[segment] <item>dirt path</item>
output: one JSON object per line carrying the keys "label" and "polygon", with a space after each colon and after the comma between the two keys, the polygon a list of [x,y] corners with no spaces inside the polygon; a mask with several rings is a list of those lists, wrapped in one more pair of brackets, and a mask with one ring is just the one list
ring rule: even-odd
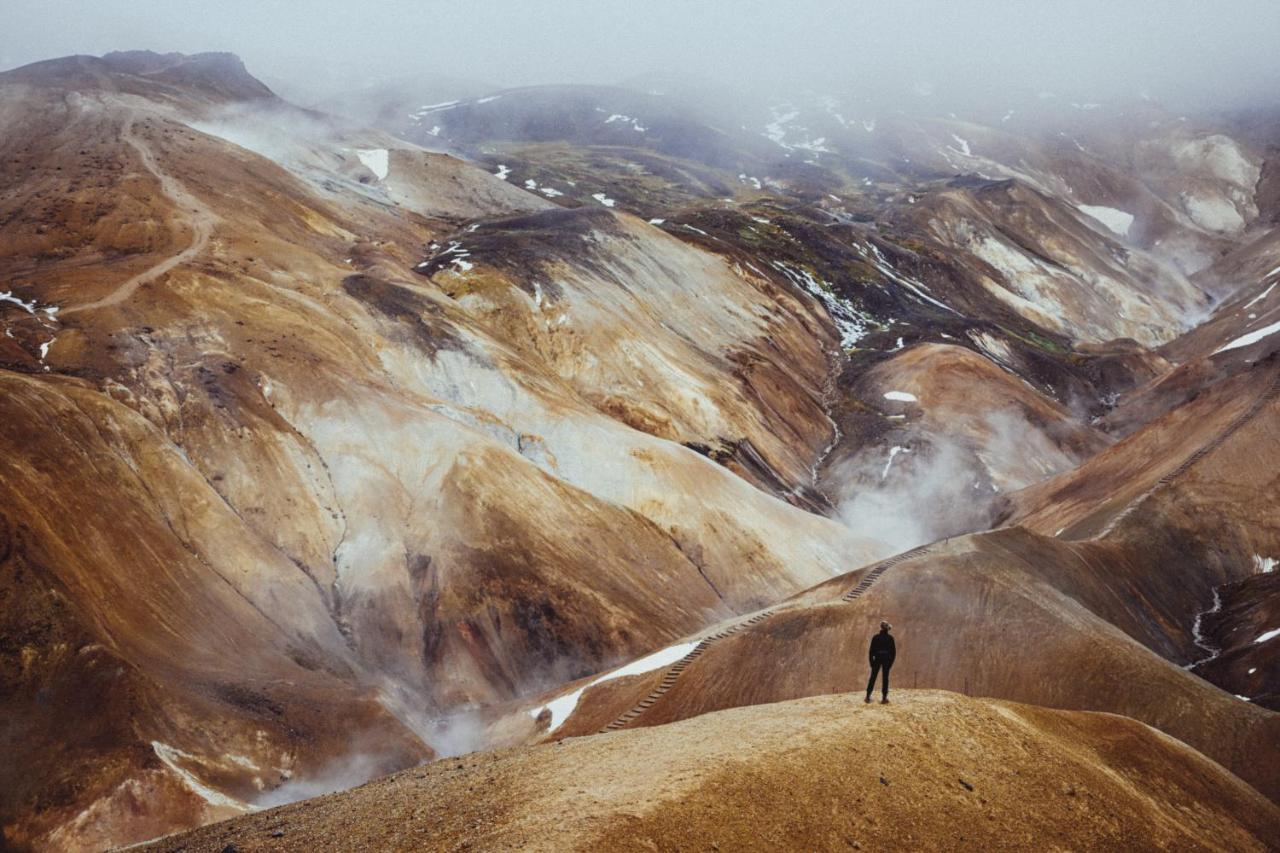
{"label": "dirt path", "polygon": [[156,177],[164,194],[170,198],[181,212],[192,233],[192,241],[188,247],[121,283],[109,295],[91,302],[62,309],[63,315],[118,305],[127,300],[143,285],[190,261],[206,248],[218,217],[201,201],[187,190],[181,181],[164,171],[156,161],[154,154],[145,142],[134,133],[133,126],[137,116],[130,112],[121,129],[121,138],[137,151],[144,167]]}

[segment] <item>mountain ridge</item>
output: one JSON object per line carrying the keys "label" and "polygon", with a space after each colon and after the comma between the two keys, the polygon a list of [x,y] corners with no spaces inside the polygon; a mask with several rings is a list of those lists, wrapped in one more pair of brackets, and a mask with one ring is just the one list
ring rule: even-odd
{"label": "mountain ridge", "polygon": [[[1181,802],[1213,773],[1243,800],[1280,791],[1264,756],[1280,752],[1275,700],[1280,674],[1265,638],[1280,614],[1275,585],[1274,381],[1280,252],[1260,190],[1272,162],[1259,135],[1207,120],[1064,107],[1072,132],[924,115],[859,115],[813,93],[744,108],[742,129],[677,102],[670,120],[614,111],[616,88],[506,90],[378,128],[288,105],[227,54],[124,53],[50,61],[0,74],[0,276],[0,601],[0,701],[15,762],[0,777],[5,842],[50,850],[126,844],[364,780],[453,753],[505,748],[517,763],[542,740],[568,738],[585,756],[618,741],[585,738],[648,701],[632,742],[758,713],[778,727],[798,708],[847,709],[847,699],[803,699],[860,688],[859,645],[882,617],[900,626],[906,699],[1002,715],[997,699],[1142,720],[1113,723],[1170,766],[1201,768],[1157,795]],[[669,803],[638,824],[669,841],[679,809]],[[740,624],[689,660],[636,668]],[[522,124],[541,104],[577,119]],[[933,687],[994,697],[979,701],[915,692]],[[1143,766],[1134,785],[1158,786],[1158,771]],[[1102,739],[1110,716],[1078,724]],[[1105,750],[1081,764],[1106,775]]]}

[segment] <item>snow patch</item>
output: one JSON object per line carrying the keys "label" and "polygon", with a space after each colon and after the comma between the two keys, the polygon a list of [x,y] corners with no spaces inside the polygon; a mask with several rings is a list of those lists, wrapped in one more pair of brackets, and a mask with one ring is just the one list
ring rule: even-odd
{"label": "snow patch", "polygon": [[900,391],[891,391],[884,393],[883,397],[888,400],[900,402],[918,402],[918,398],[912,393]]}
{"label": "snow patch", "polygon": [[1216,354],[1234,349],[1248,346],[1280,331],[1280,321],[1246,334],[1216,349],[1212,354]]}
{"label": "snow patch", "polygon": [[1257,573],[1266,574],[1273,572],[1277,564],[1277,558],[1271,557],[1264,557],[1260,555],[1254,555],[1253,560],[1254,566]]}
{"label": "snow patch", "polygon": [[1007,342],[1002,339],[984,331],[977,331],[972,330],[967,333],[971,341],[976,345],[993,361],[1012,371],[1013,352]]}
{"label": "snow patch", "polygon": [[[825,146],[827,141],[826,137],[818,137],[818,138],[795,143],[792,147],[795,149],[807,151],[814,153],[834,153],[834,149]],[[815,162],[807,160],[805,162]]]}
{"label": "snow patch", "polygon": [[506,180],[511,171],[506,164],[498,164],[498,170],[493,174],[498,178],[502,180]]}
{"label": "snow patch", "polygon": [[1246,310],[1258,302],[1264,299],[1273,291],[1277,284],[1273,283],[1260,294],[1255,297],[1243,306],[1241,310]]}
{"label": "snow patch", "polygon": [[888,261],[878,247],[869,243],[866,247],[859,245],[854,247],[866,258],[883,274],[892,281],[906,288],[923,300],[959,316],[959,312],[928,294],[928,288],[920,281],[907,275],[898,272]]}
{"label": "snow patch", "polygon": [[[451,265],[464,272],[468,272],[474,268],[474,264],[467,259],[470,257],[470,251],[464,248],[459,241],[450,241],[448,247],[439,253],[438,257],[453,256],[450,261]],[[418,265],[420,267],[425,267],[429,265],[431,261],[426,261]]]}
{"label": "snow patch", "polygon": [[649,220],[650,224],[656,225],[660,225],[664,224],[666,220],[662,218],[653,218]]}
{"label": "snow patch", "polygon": [[784,149],[791,150],[791,146],[785,142],[786,132],[786,125],[798,117],[799,112],[793,109],[785,112],[775,108],[771,110],[774,121],[767,124],[763,134]]}
{"label": "snow patch", "polygon": [[868,318],[856,309],[846,300],[836,295],[830,284],[818,281],[808,270],[779,261],[775,261],[771,263],[791,281],[817,298],[823,305],[840,335],[842,349],[851,349],[868,333]]}
{"label": "snow patch", "polygon": [[1253,642],[1255,644],[1260,644],[1268,641],[1280,635],[1280,629],[1273,629],[1258,636]]}
{"label": "snow patch", "polygon": [[[40,306],[37,300],[33,299],[27,303],[16,296],[10,291],[0,292],[0,303],[7,302],[18,306],[38,321],[45,331],[55,327],[50,325],[50,321],[56,324],[59,306],[52,305]],[[39,360],[44,363],[50,348],[57,338],[52,334],[49,339],[39,345]],[[10,327],[4,329],[5,336],[11,339],[16,339]],[[47,372],[50,368],[46,365],[43,369]]]}
{"label": "snow patch", "polygon": [[383,180],[387,177],[389,170],[389,153],[387,149],[358,149],[356,153],[362,164],[375,174],[379,180]]}
{"label": "snow patch", "polygon": [[552,700],[546,704],[530,709],[528,714],[535,719],[548,709],[552,713],[548,732],[554,731],[571,715],[584,691],[607,681],[623,677],[638,675],[673,664],[688,655],[696,646],[697,642],[687,642],[666,648],[636,660],[620,668],[600,676],[578,689]]}
{"label": "snow patch", "polygon": [[158,741],[152,741],[151,745],[156,756],[172,771],[180,778],[187,787],[211,805],[229,808],[241,812],[255,811],[255,807],[225,795],[205,785],[193,774],[177,763],[180,758],[190,759],[194,757],[188,753]]}
{"label": "snow patch", "polygon": [[967,141],[956,134],[952,133],[951,138],[956,142],[959,147],[958,149],[954,149],[966,156],[972,156],[970,146]]}
{"label": "snow patch", "polygon": [[611,208],[615,206],[615,201],[603,193],[594,193],[591,197],[598,202],[606,207]]}
{"label": "snow patch", "polygon": [[34,314],[36,307],[36,301],[33,300],[29,303],[25,302],[13,295],[11,291],[0,292],[0,302],[9,302],[17,305],[21,307],[29,313]]}
{"label": "snow patch", "polygon": [[900,453],[910,453],[910,449],[900,446],[895,446],[890,449],[888,458],[881,474],[880,480],[884,481],[888,474],[895,458]]}
{"label": "snow patch", "polygon": [[1211,608],[1196,615],[1192,626],[1193,640],[1194,644],[1209,653],[1206,657],[1184,667],[1188,669],[1213,660],[1221,653],[1221,649],[1216,648],[1208,643],[1202,632],[1203,616],[1216,614],[1221,610],[1222,604],[1221,597],[1216,587],[1213,591],[1213,602]]}
{"label": "snow patch", "polygon": [[622,114],[612,114],[605,120],[604,124],[609,124],[617,122],[627,123],[637,132],[644,132],[648,129],[641,125],[638,119]]}
{"label": "snow patch", "polygon": [[1105,206],[1079,204],[1077,209],[1101,223],[1117,235],[1127,237],[1134,218],[1132,214],[1113,208]]}
{"label": "snow patch", "polygon": [[449,101],[426,105],[421,106],[418,110],[411,114],[412,119],[419,120],[424,116],[431,113],[443,111],[451,109],[460,103],[457,99]]}

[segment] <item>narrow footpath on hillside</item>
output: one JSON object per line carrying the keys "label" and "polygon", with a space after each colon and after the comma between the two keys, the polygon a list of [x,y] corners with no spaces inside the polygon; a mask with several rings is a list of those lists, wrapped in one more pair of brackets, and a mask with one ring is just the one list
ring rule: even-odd
{"label": "narrow footpath on hillside", "polygon": [[182,182],[161,168],[148,144],[135,133],[134,126],[137,115],[131,111],[121,128],[121,138],[137,151],[143,166],[158,180],[162,192],[171,199],[181,213],[192,233],[191,243],[183,250],[162,260],[146,270],[124,281],[105,297],[81,305],[68,307],[62,310],[63,315],[118,305],[127,300],[143,285],[190,261],[202,252],[207,246],[218,218],[204,203],[186,189]]}
{"label": "narrow footpath on hillside", "polygon": [[[599,734],[626,728],[647,711],[674,686],[687,667],[715,643],[744,629],[761,623],[775,614],[779,608],[775,606],[749,615],[737,622],[704,638],[686,655],[669,667],[657,686],[637,704],[601,729]],[[933,545],[925,545],[903,552],[873,565],[863,574],[859,582],[839,599],[847,604],[859,598],[870,588],[893,566],[928,553],[932,550]]]}
{"label": "narrow footpath on hillside", "polygon": [[1274,399],[1280,394],[1280,370],[1278,370],[1270,385],[1251,405],[1247,410],[1235,418],[1212,439],[1159,479],[1148,489],[1134,498],[1111,519],[1093,539],[1102,539],[1109,535],[1127,518],[1158,491],[1168,486],[1184,475],[1199,462],[1219,447],[1228,439],[1251,421]]}

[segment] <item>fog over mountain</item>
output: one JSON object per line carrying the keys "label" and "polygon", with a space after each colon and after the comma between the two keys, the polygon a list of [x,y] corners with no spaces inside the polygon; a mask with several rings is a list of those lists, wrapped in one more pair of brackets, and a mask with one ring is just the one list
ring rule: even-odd
{"label": "fog over mountain", "polygon": [[1174,106],[1234,106],[1274,100],[1280,88],[1280,5],[1268,0],[1168,0],[1164,2],[1097,0],[912,0],[890,3],[865,0],[718,0],[714,2],[550,0],[536,3],[379,0],[357,3],[340,0],[227,0],[213,4],[188,0],[15,0],[7,4],[0,39],[0,68],[53,56],[130,49],[236,52],[261,76],[318,97],[385,79],[424,73],[483,80],[499,87],[554,83],[613,83],[644,75],[684,76],[755,91],[805,84],[826,90],[901,91],[922,84],[957,99],[992,98],[1015,86],[1094,100],[1147,94]]}
{"label": "fog over mountain", "polygon": [[[1276,3],[481,3],[85,2],[8,3],[0,24],[0,756],[0,849],[30,851],[477,850],[1280,850],[1280,67]],[[886,677],[879,695],[865,684],[872,656]]]}

